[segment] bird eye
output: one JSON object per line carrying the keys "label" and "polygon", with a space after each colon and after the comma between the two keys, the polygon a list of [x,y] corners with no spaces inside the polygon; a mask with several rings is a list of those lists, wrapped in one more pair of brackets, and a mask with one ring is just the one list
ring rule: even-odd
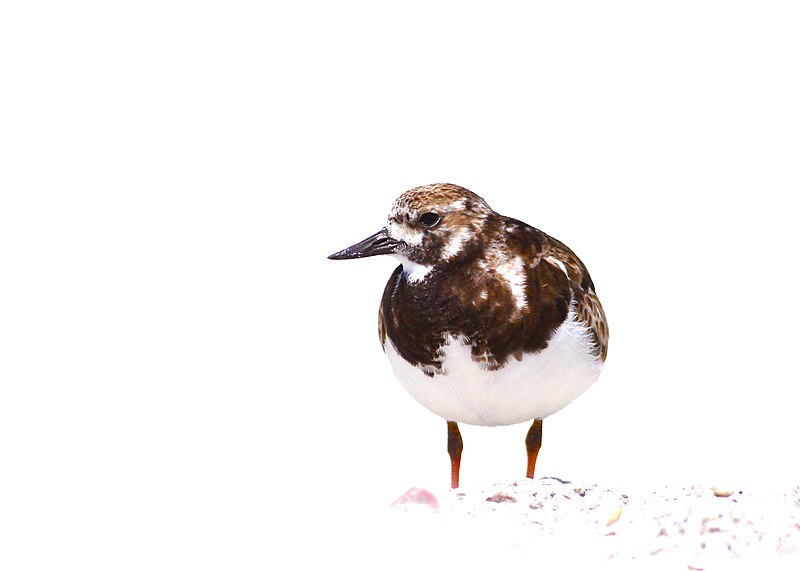
{"label": "bird eye", "polygon": [[422,225],[430,228],[435,226],[440,222],[441,218],[439,215],[433,212],[426,212],[419,217],[419,221]]}

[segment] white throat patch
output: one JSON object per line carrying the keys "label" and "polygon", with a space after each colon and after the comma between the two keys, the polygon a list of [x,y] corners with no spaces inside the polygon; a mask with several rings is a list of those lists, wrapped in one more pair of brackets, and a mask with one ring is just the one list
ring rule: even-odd
{"label": "white throat patch", "polygon": [[403,272],[406,276],[409,282],[413,283],[421,281],[428,275],[432,268],[431,266],[426,266],[412,261],[400,254],[393,255],[402,262],[403,268]]}

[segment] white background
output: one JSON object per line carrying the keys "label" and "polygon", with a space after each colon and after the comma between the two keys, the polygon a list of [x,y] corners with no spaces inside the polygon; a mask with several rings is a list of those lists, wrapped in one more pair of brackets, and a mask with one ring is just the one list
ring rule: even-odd
{"label": "white background", "polygon": [[[326,256],[380,229],[393,199],[410,186],[449,180],[479,193],[499,212],[524,220],[568,243],[588,265],[610,320],[611,340],[608,364],[597,386],[547,422],[538,473],[621,488],[699,482],[740,486],[797,483],[798,230],[795,197],[800,187],[800,18],[793,2],[693,2],[423,3],[286,2],[5,2],[0,9],[0,553],[4,568],[264,568],[279,546],[303,546],[322,529],[331,537],[347,537],[346,518],[380,509],[412,485],[443,492],[449,482],[444,423],[401,392],[376,341],[376,309],[394,259],[330,262]],[[478,487],[523,476],[525,425],[499,429],[464,427],[463,485]]]}

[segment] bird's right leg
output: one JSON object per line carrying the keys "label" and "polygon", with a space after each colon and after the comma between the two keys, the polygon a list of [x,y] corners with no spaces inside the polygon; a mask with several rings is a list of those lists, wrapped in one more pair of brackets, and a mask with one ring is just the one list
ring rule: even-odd
{"label": "bird's right leg", "polygon": [[463,448],[463,441],[457,423],[452,421],[447,421],[448,434],[447,447],[451,462],[451,488],[458,488],[459,484],[459,475],[461,455]]}

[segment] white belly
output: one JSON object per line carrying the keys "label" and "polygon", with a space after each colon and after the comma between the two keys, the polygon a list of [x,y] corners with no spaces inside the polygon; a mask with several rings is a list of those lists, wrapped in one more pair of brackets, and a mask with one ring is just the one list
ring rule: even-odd
{"label": "white belly", "polygon": [[567,319],[551,338],[547,348],[537,354],[527,354],[519,361],[511,357],[505,366],[495,371],[489,371],[482,365],[472,360],[470,347],[465,345],[462,337],[450,337],[442,348],[444,373],[427,377],[419,367],[410,364],[401,357],[389,339],[385,348],[396,377],[402,386],[422,405],[447,420],[485,426],[511,425],[533,419],[542,419],[556,412],[587,390],[598,377],[602,368],[602,361],[594,355],[592,338],[583,325],[575,321],[575,314],[571,309]]}

